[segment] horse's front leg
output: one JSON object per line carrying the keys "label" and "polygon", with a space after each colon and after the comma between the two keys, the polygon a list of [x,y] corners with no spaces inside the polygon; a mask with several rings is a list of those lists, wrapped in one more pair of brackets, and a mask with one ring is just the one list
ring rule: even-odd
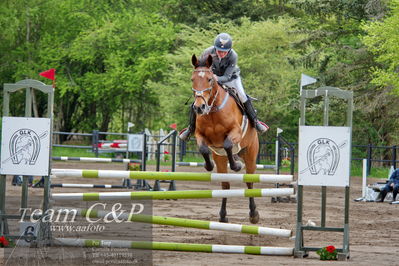
{"label": "horse's front leg", "polygon": [[[249,216],[250,222],[254,224],[258,223],[259,219],[259,214],[257,210],[256,211],[256,206],[255,201],[253,197],[250,197],[249,200],[249,205],[250,211]],[[249,189],[253,189],[253,183],[247,183],[248,190]]]}
{"label": "horse's front leg", "polygon": [[[227,198],[223,198],[221,208],[219,214],[220,215],[219,222],[222,222],[227,223],[228,221],[226,208],[227,202]],[[227,182],[222,182],[222,189],[230,189],[230,184]]]}
{"label": "horse's front leg", "polygon": [[224,148],[226,152],[230,166],[232,170],[237,172],[241,170],[243,165],[242,164],[239,160],[237,162],[234,158],[232,150],[234,145],[239,143],[241,140],[241,130],[239,129],[240,130],[235,130],[231,131],[224,141]]}
{"label": "horse's front leg", "polygon": [[[226,173],[228,172],[227,165],[227,158],[224,156],[220,156],[214,153],[213,152],[213,157],[216,164],[218,174],[219,173]],[[226,208],[227,202],[227,198],[223,198],[222,201],[222,203],[219,214],[220,216],[219,221],[227,223],[228,221]],[[227,182],[222,182],[221,185],[222,185],[222,189],[230,189],[230,184]]]}
{"label": "horse's front leg", "polygon": [[199,146],[199,151],[203,157],[205,161],[205,166],[204,166],[207,171],[212,171],[214,167],[214,165],[210,157],[211,152],[208,146],[206,145],[204,137],[200,136],[202,135],[197,134],[196,136],[197,142],[198,148]]}

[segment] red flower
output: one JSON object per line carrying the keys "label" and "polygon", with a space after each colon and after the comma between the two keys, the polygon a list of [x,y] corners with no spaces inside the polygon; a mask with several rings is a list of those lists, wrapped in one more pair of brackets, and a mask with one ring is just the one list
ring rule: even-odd
{"label": "red flower", "polygon": [[0,242],[1,246],[6,247],[9,245],[9,241],[3,236],[1,237],[0,238]]}
{"label": "red flower", "polygon": [[329,253],[332,253],[336,250],[334,246],[327,246],[326,249]]}

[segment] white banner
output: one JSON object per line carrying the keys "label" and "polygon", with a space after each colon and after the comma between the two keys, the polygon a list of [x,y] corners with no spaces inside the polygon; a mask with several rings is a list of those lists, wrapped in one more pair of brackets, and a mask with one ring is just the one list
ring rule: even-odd
{"label": "white banner", "polygon": [[49,118],[37,118],[15,117],[3,117],[2,122],[2,132],[1,155],[0,165],[1,165],[0,173],[3,175],[23,175],[46,176],[50,175],[49,174],[50,129],[51,123]]}
{"label": "white banner", "polygon": [[19,235],[22,236],[31,237],[31,239],[20,239],[17,241],[17,245],[20,246],[25,246],[29,247],[31,244],[33,240],[33,238],[37,237],[37,235],[39,227],[40,227],[38,221],[37,223],[27,222],[19,222],[20,230]]}
{"label": "white banner", "polygon": [[142,134],[129,134],[128,137],[128,151],[131,152],[141,152],[143,151],[144,135]]}
{"label": "white banner", "polygon": [[340,187],[349,186],[350,180],[351,139],[351,127],[310,126],[300,126],[299,133],[298,185],[313,186],[335,186]]}

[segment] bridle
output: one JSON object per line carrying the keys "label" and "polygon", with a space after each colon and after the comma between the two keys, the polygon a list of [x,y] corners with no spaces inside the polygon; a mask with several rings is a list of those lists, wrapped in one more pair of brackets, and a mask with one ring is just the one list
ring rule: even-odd
{"label": "bridle", "polygon": [[[210,91],[210,95],[212,95],[212,93],[214,85],[214,78],[212,78],[210,83],[210,87],[207,88],[203,90],[197,90],[193,88],[192,87],[192,92],[193,90],[195,94],[194,97],[197,98],[199,97],[203,99],[205,103],[205,107],[204,114],[208,114],[211,112],[215,112],[221,109],[222,108],[214,108],[214,104],[217,97],[219,93],[219,91],[218,89],[215,95],[211,103],[212,104],[208,104],[208,100],[206,100],[203,93],[207,91]],[[207,70],[194,70],[194,72],[209,72],[214,73],[210,70],[206,69]]]}

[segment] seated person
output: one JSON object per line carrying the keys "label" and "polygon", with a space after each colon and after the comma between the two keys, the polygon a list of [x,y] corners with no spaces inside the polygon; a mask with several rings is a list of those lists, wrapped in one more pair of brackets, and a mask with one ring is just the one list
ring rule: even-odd
{"label": "seated person", "polygon": [[392,173],[387,183],[383,188],[380,193],[381,198],[379,201],[379,202],[383,202],[388,192],[393,191],[393,200],[391,201],[396,201],[396,197],[399,190],[399,168],[398,168]]}

